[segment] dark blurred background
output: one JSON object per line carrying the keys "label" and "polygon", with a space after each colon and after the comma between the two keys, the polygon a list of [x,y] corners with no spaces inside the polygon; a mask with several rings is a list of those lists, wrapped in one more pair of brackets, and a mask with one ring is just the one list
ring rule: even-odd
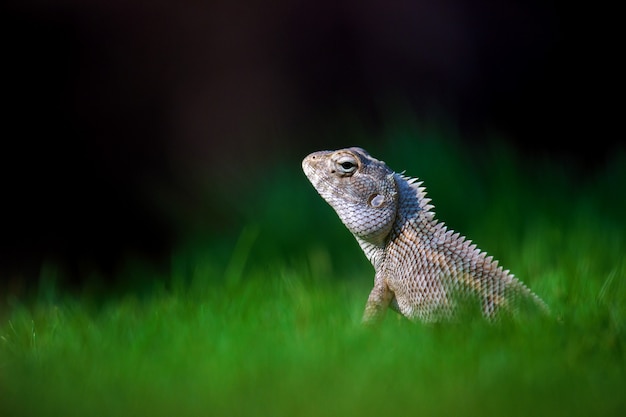
{"label": "dark blurred background", "polygon": [[3,2],[1,15],[3,78],[2,145],[0,149],[0,277],[13,285],[37,279],[43,261],[62,262],[73,286],[94,269],[111,275],[122,257],[132,255],[157,262],[167,259],[170,249],[191,229],[219,235],[237,227],[237,219],[225,215],[225,201],[245,200],[239,185],[259,180],[271,165],[292,160],[297,173],[301,157],[310,151],[356,144],[352,138],[343,136],[356,123],[376,137],[396,108],[409,112],[421,121],[451,124],[465,143],[480,145],[487,135],[502,137],[531,163],[536,157],[572,164],[582,178],[600,168],[622,138],[613,129],[616,112],[609,109],[616,93],[611,77],[619,50],[613,49],[611,11],[596,11],[566,2],[505,0],[384,1],[380,0],[254,1],[23,0]]}

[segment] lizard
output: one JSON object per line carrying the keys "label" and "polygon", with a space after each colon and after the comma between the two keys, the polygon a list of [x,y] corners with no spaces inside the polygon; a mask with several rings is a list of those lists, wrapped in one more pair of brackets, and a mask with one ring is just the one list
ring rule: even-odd
{"label": "lizard", "polygon": [[320,151],[309,154],[302,160],[303,172],[319,194],[334,210],[343,223],[356,239],[364,253],[375,269],[374,285],[367,300],[362,321],[368,323],[379,322],[390,308],[412,320],[432,322],[456,318],[460,299],[471,298],[479,300],[482,313],[488,320],[496,320],[503,309],[516,316],[522,301],[529,301],[546,314],[550,312],[548,305],[509,271],[503,269],[493,257],[482,251],[471,241],[436,219],[431,199],[427,198],[423,181],[393,171],[384,162],[374,158],[362,148],[353,147],[334,151]]}

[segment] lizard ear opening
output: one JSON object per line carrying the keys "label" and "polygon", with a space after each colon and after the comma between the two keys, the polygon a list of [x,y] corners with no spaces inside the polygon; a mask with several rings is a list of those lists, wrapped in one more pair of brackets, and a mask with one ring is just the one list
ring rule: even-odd
{"label": "lizard ear opening", "polygon": [[384,196],[380,194],[375,194],[371,195],[368,202],[369,202],[370,206],[377,208],[381,206],[384,202]]}

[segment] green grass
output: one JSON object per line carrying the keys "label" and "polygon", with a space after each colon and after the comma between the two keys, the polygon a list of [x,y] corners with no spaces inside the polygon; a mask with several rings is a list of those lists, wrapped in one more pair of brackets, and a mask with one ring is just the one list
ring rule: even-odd
{"label": "green grass", "polygon": [[432,326],[408,322],[391,313],[377,328],[363,328],[358,322],[373,279],[373,271],[348,232],[299,172],[299,157],[284,163],[282,170],[269,174],[247,203],[229,206],[242,220],[241,229],[223,237],[199,236],[173,253],[169,274],[131,263],[121,274],[153,285],[143,291],[131,291],[101,299],[92,294],[70,295],[55,287],[55,266],[43,268],[41,294],[34,302],[9,298],[7,310],[0,316],[0,416],[173,415],[281,416],[358,415],[494,415],[606,416],[626,414],[626,223],[623,219],[626,172],[622,155],[593,177],[574,177],[567,167],[543,164],[541,168],[523,164],[505,148],[490,145],[485,153],[467,154],[454,138],[413,127],[391,132],[370,150],[394,168],[425,179],[439,217],[494,255],[549,303],[555,318],[526,317],[493,325],[477,317]]}

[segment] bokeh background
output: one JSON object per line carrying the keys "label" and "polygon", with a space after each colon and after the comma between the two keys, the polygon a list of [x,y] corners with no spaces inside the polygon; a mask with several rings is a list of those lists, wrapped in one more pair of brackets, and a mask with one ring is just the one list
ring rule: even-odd
{"label": "bokeh background", "polygon": [[[103,282],[114,282],[119,265],[129,256],[157,266],[168,265],[172,248],[196,236],[239,236],[244,226],[240,209],[249,203],[255,186],[277,169],[289,176],[300,176],[300,159],[311,150],[357,145],[378,148],[390,123],[406,118],[454,131],[465,145],[478,150],[495,137],[504,142],[529,166],[539,161],[568,165],[574,182],[595,174],[622,144],[613,103],[617,55],[611,13],[562,1],[484,0],[407,1],[235,1],[25,0],[3,2],[1,15],[3,78],[2,145],[0,149],[0,273],[4,287],[16,292],[25,291],[40,278],[42,265],[61,265],[64,285],[78,288],[95,271]],[[309,187],[302,175],[302,187]]]}

